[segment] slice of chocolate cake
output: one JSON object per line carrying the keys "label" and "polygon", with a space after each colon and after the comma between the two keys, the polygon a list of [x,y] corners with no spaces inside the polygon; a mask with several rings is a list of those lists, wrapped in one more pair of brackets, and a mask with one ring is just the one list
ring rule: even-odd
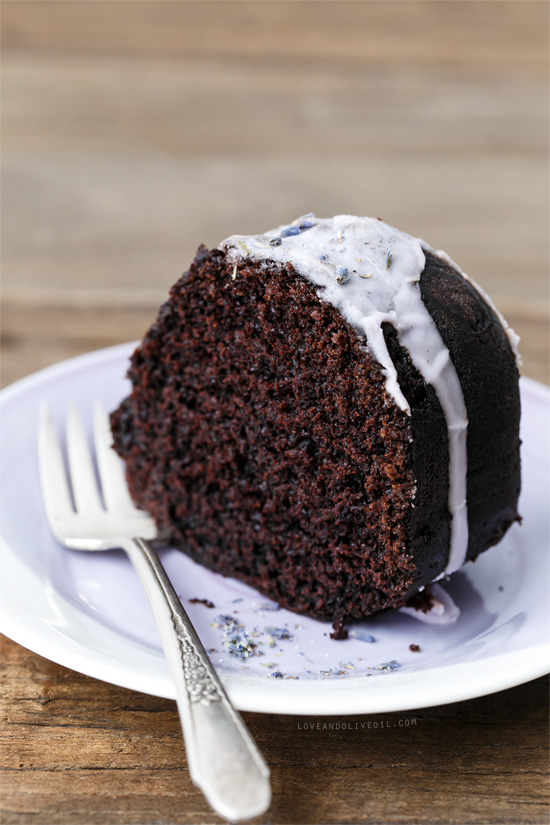
{"label": "slice of chocolate cake", "polygon": [[327,620],[361,617],[386,608],[397,608],[426,585],[454,571],[500,540],[515,519],[520,486],[517,339],[489,300],[446,255],[376,219],[341,216],[326,220],[310,215],[260,236],[232,236],[211,252],[201,246],[189,271],[175,284],[156,321],[133,356],[129,373],[134,389],[112,416],[115,447],[125,461],[132,496],[185,553],[213,570],[239,578],[289,609]]}

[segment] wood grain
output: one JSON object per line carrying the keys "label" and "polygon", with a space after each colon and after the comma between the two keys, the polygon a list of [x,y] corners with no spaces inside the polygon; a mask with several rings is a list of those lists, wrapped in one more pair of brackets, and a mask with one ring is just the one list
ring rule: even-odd
{"label": "wood grain", "polygon": [[169,0],[155,0],[121,5],[107,0],[81,0],[77,4],[56,0],[24,0],[3,3],[3,41],[9,49],[124,55],[133,54],[156,58],[160,55],[198,55],[216,59],[220,57],[293,59],[354,63],[429,64],[438,66],[456,64],[474,72],[481,68],[499,72],[504,68],[546,75],[548,55],[547,31],[548,7],[544,2],[505,2],[494,8],[491,2],[463,3],[459,0],[435,3],[430,0],[402,0],[389,4],[382,0],[360,3],[353,0],[296,2],[289,0],[226,3],[222,0],[174,3]]}
{"label": "wood grain", "polygon": [[342,213],[378,215],[444,249],[500,303],[530,302],[535,309],[548,300],[548,89],[544,45],[548,8],[544,3],[347,3],[152,3],[59,2],[3,3],[3,286],[5,297],[89,301],[160,301],[202,243],[213,246],[232,233],[262,231],[310,210],[322,216]]}
{"label": "wood grain", "polygon": [[[272,770],[274,799],[269,815],[256,821],[268,823],[439,823],[545,823],[548,818],[546,772],[548,761],[548,680],[541,679],[489,697],[437,708],[375,716],[298,717],[245,714],[245,718]],[[103,825],[218,822],[189,780],[175,703],[121,689],[78,674],[31,654],[6,639],[2,650],[3,710],[4,825],[37,822],[58,825]]]}
{"label": "wood grain", "polygon": [[[64,358],[141,337],[200,242],[213,245],[234,232],[261,231],[305,212],[375,214],[445,249],[487,290],[522,338],[524,373],[548,384],[548,4],[544,2],[316,2],[138,2],[6,0],[2,3],[2,380],[5,385]],[[245,718],[272,768],[274,801],[264,823],[420,823],[530,823],[548,823],[548,684],[541,679],[495,695],[444,707],[376,717],[309,718],[247,714]],[[174,703],[108,685],[56,665],[6,639],[2,643],[2,825],[138,825],[218,822],[190,781]]]}

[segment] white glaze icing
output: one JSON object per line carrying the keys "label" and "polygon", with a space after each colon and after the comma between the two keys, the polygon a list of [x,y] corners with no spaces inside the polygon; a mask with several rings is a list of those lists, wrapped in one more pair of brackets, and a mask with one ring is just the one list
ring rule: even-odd
{"label": "white glaze icing", "polygon": [[467,458],[466,453],[467,414],[460,382],[448,351],[421,297],[419,282],[425,263],[424,248],[431,249],[422,240],[397,230],[379,219],[340,215],[330,219],[320,219],[309,213],[288,226],[282,226],[260,235],[233,235],[219,245],[234,262],[245,259],[291,263],[295,270],[317,286],[320,299],[334,305],[352,326],[365,335],[367,348],[379,363],[386,380],[386,389],[400,409],[410,415],[410,407],[400,388],[396,370],[386,346],[381,326],[386,321],[396,329],[400,343],[407,350],[414,365],[426,382],[435,389],[447,423],[450,456],[448,505],[451,516],[451,536],[448,562],[440,578],[457,570],[465,561],[468,542],[466,491]]}

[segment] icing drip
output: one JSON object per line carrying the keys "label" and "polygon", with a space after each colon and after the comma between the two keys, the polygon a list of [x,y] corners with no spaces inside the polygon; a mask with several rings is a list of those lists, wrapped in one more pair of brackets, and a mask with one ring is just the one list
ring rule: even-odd
{"label": "icing drip", "polygon": [[400,608],[398,612],[411,617],[423,623],[437,625],[443,625],[455,623],[460,615],[460,610],[450,595],[439,585],[434,584],[430,586],[431,602],[430,609],[425,612],[421,609],[408,606]]}
{"label": "icing drip", "polygon": [[400,388],[396,370],[386,346],[381,325],[387,321],[396,329],[400,343],[408,352],[412,362],[425,381],[433,387],[439,399],[447,425],[449,445],[449,511],[451,515],[451,536],[448,562],[442,576],[456,571],[465,562],[468,540],[466,497],[466,449],[467,413],[458,376],[435,324],[421,298],[419,282],[425,263],[422,241],[398,230],[377,219],[342,215],[329,219],[318,219],[310,213],[291,224],[256,236],[231,236],[220,245],[232,260],[248,258],[257,261],[272,261],[292,264],[297,272],[319,287],[318,296],[338,309],[349,323],[365,335],[367,348],[380,365],[386,380],[386,389],[400,409],[410,415],[410,407]]}

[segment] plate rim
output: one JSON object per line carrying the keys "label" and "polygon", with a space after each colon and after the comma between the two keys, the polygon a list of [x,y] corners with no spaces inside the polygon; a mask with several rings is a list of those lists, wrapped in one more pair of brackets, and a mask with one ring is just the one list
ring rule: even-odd
{"label": "plate rim", "polygon": [[[472,661],[440,666],[435,677],[433,668],[409,671],[405,673],[393,672],[388,683],[386,675],[377,676],[375,684],[365,678],[352,682],[324,680],[318,681],[261,683],[261,690],[257,689],[258,681],[223,673],[223,682],[231,698],[239,709],[246,711],[311,716],[341,716],[406,711],[472,699],[510,688],[544,675],[550,671],[550,638],[547,644],[525,647],[512,653],[500,652]],[[111,664],[111,655],[105,651],[91,651],[90,646],[61,634],[43,636],[45,624],[39,621],[30,629],[17,623],[9,609],[10,598],[0,600],[0,632],[33,652],[58,664],[121,687],[175,700],[167,672],[161,669],[153,679],[144,677],[144,668],[125,661],[122,669]],[[129,357],[139,342],[133,341],[96,350],[67,359],[37,371],[9,385],[0,391],[0,419],[5,406],[23,394],[73,371],[121,357]],[[550,387],[525,376],[521,376],[520,383],[524,392],[550,410]],[[6,575],[2,581],[8,581],[18,561],[5,541],[0,536],[0,553]],[[113,630],[101,625],[102,632],[123,639]],[[83,613],[87,621],[102,624],[88,614]],[[156,657],[162,665],[164,657],[159,652]],[[134,643],[123,638],[124,646]],[[155,658],[155,651],[149,651],[149,655]],[[0,592],[6,587],[0,583]]]}

